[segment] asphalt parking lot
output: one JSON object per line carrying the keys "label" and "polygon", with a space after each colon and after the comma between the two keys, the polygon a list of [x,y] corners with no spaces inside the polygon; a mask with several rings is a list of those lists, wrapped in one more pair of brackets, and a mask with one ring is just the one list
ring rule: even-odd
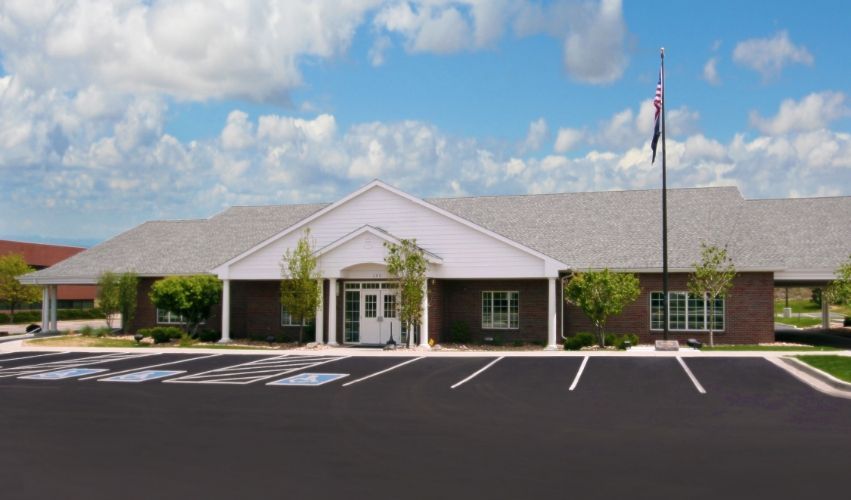
{"label": "asphalt parking lot", "polygon": [[851,401],[823,396],[762,358],[552,357],[343,357],[319,353],[308,356],[253,356],[226,354],[151,354],[135,351],[125,353],[12,353],[0,355],[0,490],[5,498],[557,498],[569,497],[688,498],[748,497],[807,498],[845,490],[851,443]]}

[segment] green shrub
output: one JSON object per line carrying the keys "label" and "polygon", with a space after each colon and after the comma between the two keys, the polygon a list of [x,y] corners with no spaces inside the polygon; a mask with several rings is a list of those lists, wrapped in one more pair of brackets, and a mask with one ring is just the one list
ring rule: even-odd
{"label": "green shrub", "polygon": [[141,329],[136,332],[142,336],[152,338],[156,344],[166,343],[174,339],[180,339],[184,332],[180,328],[174,327],[156,327],[152,328]]}
{"label": "green shrub", "polygon": [[638,335],[634,334],[623,334],[616,337],[611,345],[612,345],[618,349],[622,350],[626,349],[626,342],[629,342],[631,346],[637,345],[639,341]]}
{"label": "green shrub", "polygon": [[591,333],[585,332],[580,332],[573,336],[569,337],[564,340],[564,350],[579,350],[583,347],[592,346],[595,342],[594,337]]}
{"label": "green shrub", "polygon": [[844,318],[843,325],[843,326],[847,327],[851,327],[851,316],[847,316]]}
{"label": "green shrub", "polygon": [[78,331],[81,335],[86,337],[93,336],[94,332],[94,330],[91,326],[87,325],[85,325]]}
{"label": "green shrub", "polygon": [[464,321],[454,321],[451,326],[449,338],[450,342],[462,344],[469,343],[471,340],[471,336],[468,324]]}
{"label": "green shrub", "polygon": [[100,337],[104,337],[111,334],[112,333],[112,329],[108,327],[101,327],[93,330],[93,335],[100,338]]}
{"label": "green shrub", "polygon": [[525,343],[524,341],[519,339],[515,339],[512,344],[515,347],[522,347],[526,344]]}
{"label": "green shrub", "polygon": [[210,343],[216,342],[220,340],[221,336],[220,332],[213,330],[208,329],[204,329],[198,334],[198,338],[201,342]]}
{"label": "green shrub", "polygon": [[193,345],[197,343],[196,339],[192,338],[192,336],[184,332],[183,331],[179,339],[179,345],[182,347],[188,347]]}

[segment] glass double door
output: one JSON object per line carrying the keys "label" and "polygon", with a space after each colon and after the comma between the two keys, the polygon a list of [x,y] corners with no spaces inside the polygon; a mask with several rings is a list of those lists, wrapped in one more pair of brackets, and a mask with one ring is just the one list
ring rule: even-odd
{"label": "glass double door", "polygon": [[344,320],[345,338],[347,343],[372,344],[385,344],[391,337],[397,342],[401,342],[401,325],[398,318],[396,287],[396,283],[380,282],[345,283],[345,303]]}

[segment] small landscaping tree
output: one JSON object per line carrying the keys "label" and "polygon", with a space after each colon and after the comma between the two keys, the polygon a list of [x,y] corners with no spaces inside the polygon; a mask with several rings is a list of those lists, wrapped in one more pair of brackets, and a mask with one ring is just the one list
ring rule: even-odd
{"label": "small landscaping tree", "polygon": [[287,249],[282,259],[281,268],[282,279],[280,300],[283,307],[299,324],[299,344],[304,342],[304,327],[306,322],[315,319],[321,298],[322,277],[318,269],[318,263],[314,254],[313,245],[310,239],[310,232],[307,228],[298,241],[294,250]]}
{"label": "small landscaping tree", "polygon": [[846,303],[851,303],[851,254],[848,258],[835,272],[836,278],[827,288],[825,293],[827,300],[831,303],[837,304]]}
{"label": "small landscaping tree", "polygon": [[18,254],[9,254],[0,257],[0,300],[8,304],[10,311],[10,323],[14,323],[14,316],[15,310],[18,306],[39,301],[41,299],[41,295],[39,287],[34,285],[25,285],[19,282],[17,278],[36,270],[27,264],[22,255]]}
{"label": "small landscaping tree", "polygon": [[121,328],[122,332],[126,333],[135,316],[138,279],[137,274],[130,272],[120,274],[105,272],[99,277],[97,293],[98,306],[106,316],[107,325],[111,330],[113,326],[113,315],[120,314],[122,319]]}
{"label": "small landscaping tree", "polygon": [[208,275],[193,275],[191,276],[171,276],[158,280],[153,284],[149,293],[150,300],[156,307],[181,316],[187,334],[194,335],[199,324],[203,323],[210,315],[212,307],[218,303],[221,297],[223,283],[214,276]]}
{"label": "small landscaping tree", "polygon": [[579,307],[593,323],[599,345],[605,347],[605,326],[609,317],[620,314],[625,306],[635,301],[640,294],[639,280],[634,274],[613,272],[608,269],[601,271],[592,271],[575,274],[565,286],[565,297],[567,301]]}
{"label": "small landscaping tree", "polygon": [[709,301],[709,315],[706,326],[708,330],[710,346],[714,346],[715,306],[717,299],[727,297],[733,285],[733,281],[736,275],[735,267],[726,250],[713,245],[702,244],[701,262],[693,264],[696,270],[690,277],[688,283],[689,290],[693,295],[700,296]]}
{"label": "small landscaping tree", "polygon": [[122,318],[121,329],[122,333],[128,333],[135,317],[137,301],[138,278],[136,274],[131,272],[126,272],[121,275],[118,280],[118,308]]}
{"label": "small landscaping tree", "polygon": [[99,276],[97,287],[97,305],[105,315],[107,326],[110,330],[113,328],[113,316],[120,312],[119,299],[119,284],[120,278],[116,273],[110,272],[104,272]]}
{"label": "small landscaping tree", "polygon": [[416,239],[402,239],[399,244],[385,242],[385,247],[387,251],[385,258],[388,273],[395,278],[397,285],[397,305],[400,321],[403,325],[407,325],[409,346],[413,346],[414,328],[420,325],[423,313],[423,303],[427,264],[423,251],[416,244]]}

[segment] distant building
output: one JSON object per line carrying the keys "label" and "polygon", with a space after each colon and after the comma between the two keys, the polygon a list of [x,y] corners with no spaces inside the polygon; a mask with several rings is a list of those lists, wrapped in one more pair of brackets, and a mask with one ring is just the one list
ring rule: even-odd
{"label": "distant building", "polygon": [[[25,261],[32,267],[37,270],[45,269],[85,250],[85,248],[68,246],[0,240],[0,256],[11,254],[17,254],[22,255]],[[58,290],[58,309],[74,309],[93,308],[96,294],[96,287],[91,285],[59,285]],[[42,308],[40,302],[28,306],[34,309]],[[0,303],[0,308],[6,309],[5,304]]]}

